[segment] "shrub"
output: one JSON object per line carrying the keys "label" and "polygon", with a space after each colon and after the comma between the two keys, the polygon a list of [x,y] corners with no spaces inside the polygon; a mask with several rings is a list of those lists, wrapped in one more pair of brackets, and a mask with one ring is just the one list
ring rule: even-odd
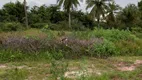
{"label": "shrub", "polygon": [[116,55],[118,53],[116,49],[116,47],[114,43],[105,39],[104,38],[103,43],[99,44],[98,43],[94,44],[94,48],[92,49],[95,49],[91,51],[93,51],[92,54],[94,56],[102,58],[106,58],[110,56]]}
{"label": "shrub", "polygon": [[130,41],[121,40],[121,41],[115,43],[117,47],[117,48],[119,51],[121,56],[128,56],[126,55],[133,56],[138,56],[142,55],[142,42],[138,42],[138,44],[136,40],[136,42]]}
{"label": "shrub", "polygon": [[36,28],[41,29],[47,27],[49,25],[46,23],[34,23],[36,24],[32,24],[31,27],[32,28]]}
{"label": "shrub", "polygon": [[137,39],[135,35],[134,35],[130,33],[132,32],[123,30],[113,29],[106,29],[108,30],[102,29],[97,29],[97,28],[93,31],[92,35],[93,34],[97,37],[103,37],[108,40],[113,41],[126,40],[133,40]]}
{"label": "shrub", "polygon": [[52,30],[61,30],[62,29],[58,24],[54,24],[50,23],[49,25],[49,29]]}
{"label": "shrub", "polygon": [[86,29],[84,25],[82,24],[83,23],[77,20],[72,20],[72,25],[71,25],[73,30],[78,31],[85,31]]}
{"label": "shrub", "polygon": [[23,30],[24,28],[22,24],[14,22],[7,22],[5,23],[0,23],[1,27],[1,31],[14,31]]}
{"label": "shrub", "polygon": [[54,30],[73,30],[78,31],[76,30],[81,31],[85,31],[86,29],[84,25],[80,22],[76,20],[73,20],[71,24],[71,27],[69,27],[68,21],[62,21],[57,24],[52,24],[52,22],[49,26],[49,29]]}

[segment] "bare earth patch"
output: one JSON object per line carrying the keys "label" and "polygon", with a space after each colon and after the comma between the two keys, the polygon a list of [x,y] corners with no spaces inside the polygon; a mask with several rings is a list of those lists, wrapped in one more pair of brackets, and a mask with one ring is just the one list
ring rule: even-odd
{"label": "bare earth patch", "polygon": [[28,69],[32,69],[34,67],[29,67],[24,65],[22,66],[12,66],[12,67],[2,64],[0,64],[0,69],[11,69],[15,68],[20,69],[25,69],[23,68]]}
{"label": "bare earth patch", "polygon": [[[84,69],[83,70],[77,67],[69,68],[70,69],[66,72],[65,72],[64,76],[67,78],[75,79],[76,78],[83,76],[88,76],[89,74],[89,76],[93,74],[97,75],[101,75],[102,73],[102,71],[95,68],[96,67],[91,67],[89,66]],[[91,66],[92,66],[92,65],[91,64]]]}
{"label": "bare earth patch", "polygon": [[136,60],[133,64],[129,65],[126,63],[124,63],[122,62],[116,65],[115,65],[118,70],[123,71],[133,71],[134,70],[141,65],[142,65],[142,60]]}
{"label": "bare earth patch", "polygon": [[7,68],[7,66],[2,64],[0,64],[0,69]]}

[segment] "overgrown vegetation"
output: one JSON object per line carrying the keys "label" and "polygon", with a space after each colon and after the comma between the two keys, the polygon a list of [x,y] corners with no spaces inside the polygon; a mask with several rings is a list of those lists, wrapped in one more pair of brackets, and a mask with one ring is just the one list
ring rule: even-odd
{"label": "overgrown vegetation", "polygon": [[[86,56],[102,58],[106,58],[112,56],[142,56],[142,43],[141,39],[132,34],[130,31],[119,30],[113,29],[109,30],[101,29],[96,29],[92,31],[78,31],[74,32],[62,31],[64,32],[56,31],[52,31],[46,30],[48,31],[42,30],[37,30],[31,29],[31,30],[18,32],[6,33],[1,33],[1,51],[0,58],[1,56],[1,61],[19,60],[24,59],[28,59],[27,55],[28,56],[30,56],[37,57],[33,59],[40,59],[42,56],[44,60],[45,59],[49,59],[51,56],[56,59],[67,58],[73,59],[76,58],[76,59],[82,57],[82,56]],[[31,33],[32,30],[32,34]]]}
{"label": "overgrown vegetation", "polygon": [[[114,0],[86,0],[87,9],[92,8],[91,12],[84,12],[76,9],[83,0],[57,0],[57,5],[46,6],[46,5],[30,7],[26,5],[26,0],[24,0],[24,3],[18,2],[20,1],[6,3],[0,10],[0,80],[42,80],[80,80],[141,80],[142,76],[142,57],[142,19],[142,0],[138,2],[138,7],[134,4],[128,4],[125,8],[121,8]],[[63,10],[60,9],[63,7]]]}

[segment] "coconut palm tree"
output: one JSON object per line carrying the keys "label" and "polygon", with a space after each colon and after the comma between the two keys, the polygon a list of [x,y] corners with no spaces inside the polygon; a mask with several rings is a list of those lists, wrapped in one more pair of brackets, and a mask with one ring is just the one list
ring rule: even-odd
{"label": "coconut palm tree", "polygon": [[112,2],[108,4],[107,15],[107,22],[109,25],[110,27],[111,23],[115,23],[116,21],[116,17],[115,16],[119,11],[120,9],[121,11],[121,7],[118,5],[113,1]]}
{"label": "coconut palm tree", "polygon": [[25,17],[25,21],[26,19],[25,23],[27,28],[28,28],[28,18],[27,11],[26,0],[24,0],[24,5]]}
{"label": "coconut palm tree", "polygon": [[122,8],[113,1],[112,3],[109,3],[107,11],[108,13],[108,15],[107,15],[109,18],[110,19],[113,21],[115,21],[115,14],[117,14],[119,9],[120,11],[121,9]]}
{"label": "coconut palm tree", "polygon": [[64,8],[65,12],[66,10],[69,16],[69,26],[71,29],[71,9],[79,7],[77,6],[81,4],[79,3],[83,1],[84,0],[57,0],[57,2],[60,7],[63,6],[63,10]]}
{"label": "coconut palm tree", "polygon": [[111,0],[86,0],[87,7],[85,8],[87,9],[92,8],[91,13],[90,11],[90,16],[91,14],[92,18],[96,20],[97,18],[98,26],[99,28],[100,24],[101,17],[105,17],[106,11],[108,8],[108,4],[106,4],[110,1],[113,1]]}

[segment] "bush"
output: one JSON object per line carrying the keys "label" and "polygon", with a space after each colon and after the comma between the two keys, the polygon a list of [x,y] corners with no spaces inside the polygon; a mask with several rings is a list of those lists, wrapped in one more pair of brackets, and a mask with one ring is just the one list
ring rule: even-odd
{"label": "bush", "polygon": [[22,24],[21,23],[11,22],[8,22],[4,23],[0,23],[1,29],[1,31],[14,31],[23,30],[24,28]]}
{"label": "bush", "polygon": [[50,23],[49,25],[49,29],[52,30],[61,30],[63,28],[59,28],[61,27],[57,24],[54,24]]}
{"label": "bush", "polygon": [[49,29],[54,30],[70,30],[81,31],[85,31],[86,29],[84,25],[80,22],[76,20],[72,20],[71,27],[69,27],[68,21],[62,21],[57,24],[52,24],[52,22],[49,26]]}
{"label": "bush", "polygon": [[113,41],[126,40],[135,40],[138,38],[129,31],[125,30],[111,29],[106,29],[108,30],[102,29],[97,29],[97,28],[93,31],[92,35],[93,34],[97,37],[104,37],[105,39],[115,42]]}
{"label": "bush", "polygon": [[35,28],[40,29],[44,28],[49,24],[45,23],[34,23],[36,24],[32,24],[31,27],[31,28]]}
{"label": "bush", "polygon": [[120,54],[118,55],[124,56],[128,56],[126,55],[133,56],[138,56],[142,55],[142,42],[141,41],[137,41],[133,42],[134,41],[128,41],[122,40],[120,41],[115,43],[117,47],[118,51],[119,49]]}
{"label": "bush", "polygon": [[84,25],[83,26],[82,22],[80,22],[77,20],[72,20],[72,29],[76,31],[85,31],[86,29]]}
{"label": "bush", "polygon": [[62,21],[57,24],[52,24],[52,22],[49,26],[50,29],[53,30],[71,30],[71,28],[69,28],[68,23],[68,21]]}
{"label": "bush", "polygon": [[142,27],[133,27],[132,30],[132,32],[137,32],[142,33]]}
{"label": "bush", "polygon": [[94,44],[94,48],[92,49],[95,49],[91,51],[93,51],[92,54],[94,56],[102,58],[106,58],[110,56],[113,56],[119,53],[117,51],[116,48],[116,47],[114,43],[105,39],[104,38],[103,43],[100,44],[96,43],[98,44]]}

